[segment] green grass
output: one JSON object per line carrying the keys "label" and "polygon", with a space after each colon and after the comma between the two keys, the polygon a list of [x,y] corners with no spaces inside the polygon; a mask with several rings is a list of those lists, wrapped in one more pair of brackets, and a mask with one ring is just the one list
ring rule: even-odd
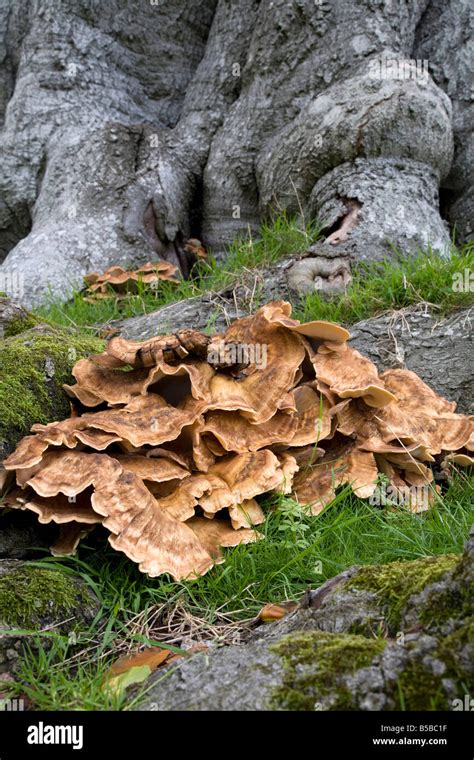
{"label": "green grass", "polygon": [[[91,629],[80,633],[76,645],[60,637],[53,637],[48,652],[41,645],[39,653],[31,651],[24,660],[20,672],[18,690],[28,695],[39,709],[116,709],[131,706],[118,699],[112,700],[101,688],[104,672],[108,663],[117,658],[117,647],[125,643],[149,643],[147,636],[132,631],[131,623],[141,613],[146,615],[165,603],[171,609],[179,604],[191,614],[213,624],[225,614],[236,620],[252,618],[265,603],[300,598],[308,587],[316,588],[329,578],[354,564],[385,563],[396,560],[411,560],[426,556],[460,552],[474,520],[474,481],[461,473],[454,478],[444,494],[429,512],[415,515],[401,508],[394,511],[373,506],[357,498],[346,487],[318,518],[305,516],[294,502],[285,497],[275,497],[265,502],[269,515],[264,527],[265,540],[226,551],[226,562],[216,567],[203,577],[193,582],[174,582],[167,577],[152,579],[139,573],[135,565],[125,557],[112,551],[108,545],[81,548],[79,558],[64,559],[46,558],[34,564],[39,566],[61,568],[67,573],[79,573],[99,597],[102,609]],[[156,644],[156,637],[147,629]]]}
{"label": "green grass", "polygon": [[[226,562],[194,582],[174,582],[165,576],[153,580],[141,574],[131,561],[111,549],[105,541],[81,548],[78,558],[62,559],[47,557],[34,564],[80,574],[98,596],[102,608],[90,630],[77,632],[76,642],[53,633],[39,639],[23,660],[15,690],[30,697],[37,709],[54,710],[81,709],[128,709],[134,704],[106,693],[102,687],[105,671],[127,646],[157,642],[158,633],[149,623],[155,611],[164,605],[170,610],[177,607],[213,626],[225,617],[237,621],[254,617],[265,603],[300,598],[308,587],[316,588],[327,579],[353,564],[374,564],[461,551],[474,517],[473,481],[459,473],[430,512],[416,516],[407,511],[375,507],[357,498],[346,487],[318,518],[307,517],[290,498],[275,498],[266,502],[268,518],[263,529],[265,540],[226,551]],[[434,304],[440,315],[474,302],[474,291],[453,289],[454,277],[474,269],[474,245],[453,248],[451,259],[441,259],[425,251],[412,260],[359,265],[353,273],[353,280],[343,297],[325,300],[315,293],[300,300],[293,313],[301,320],[327,319],[349,324],[386,311],[428,302]],[[174,301],[235,286],[246,270],[267,265],[289,254],[304,251],[319,237],[318,224],[302,225],[283,216],[262,227],[259,238],[235,241],[224,263],[211,259],[196,266],[193,278],[176,286],[165,282],[156,293],[141,286],[138,293],[119,302],[113,299],[95,304],[85,303],[78,292],[68,304],[53,303],[36,314],[54,323],[92,330],[114,319],[143,314]]]}
{"label": "green grass", "polygon": [[46,306],[37,310],[37,315],[56,324],[94,328],[111,320],[136,316],[153,311],[172,302],[200,295],[205,292],[216,291],[232,286],[246,270],[267,265],[289,254],[306,250],[319,237],[319,226],[313,222],[303,226],[296,219],[288,220],[283,214],[272,223],[261,227],[258,239],[239,239],[230,245],[225,263],[212,257],[205,261],[198,262],[193,269],[193,278],[176,284],[163,282],[156,292],[138,282],[138,293],[121,300],[109,299],[95,303],[84,302],[82,293],[76,292],[72,300],[64,304],[53,302]]}
{"label": "green grass", "polygon": [[451,258],[445,260],[430,252],[421,252],[414,258],[376,263],[361,263],[353,272],[352,282],[343,296],[329,300],[316,293],[305,296],[294,312],[294,316],[302,321],[324,319],[349,325],[387,311],[405,308],[421,303],[432,304],[441,317],[458,307],[467,306],[474,303],[474,281],[470,289],[460,290],[453,289],[453,283],[460,274],[474,271],[474,243],[469,243],[458,249],[453,247]]}
{"label": "green grass", "polygon": [[[474,287],[458,290],[452,287],[457,276],[474,271],[474,242],[457,248],[454,244],[451,257],[443,259],[429,251],[420,251],[416,257],[405,259],[395,251],[392,260],[380,263],[361,263],[354,268],[352,282],[342,296],[330,299],[324,298],[317,292],[304,297],[295,305],[294,316],[302,320],[325,319],[349,325],[388,310],[405,308],[421,303],[433,304],[441,316],[454,309],[474,303]],[[156,292],[139,283],[137,293],[119,301],[113,298],[93,304],[84,302],[82,293],[75,293],[73,299],[65,304],[54,302],[36,312],[37,316],[57,324],[96,330],[98,326],[114,320],[148,313],[175,301],[235,286],[248,270],[265,266],[292,253],[304,252],[319,236],[319,225],[314,222],[304,225],[294,219],[289,219],[282,215],[271,223],[261,227],[258,239],[239,239],[229,246],[227,259],[218,262],[212,257],[195,265],[192,279],[176,284],[162,282]]]}
{"label": "green grass", "polygon": [[118,710],[124,707],[124,696],[111,693],[103,688],[106,672],[109,666],[106,661],[97,661],[93,663],[88,660],[77,659],[74,663],[70,663],[71,647],[67,640],[58,636],[52,640],[50,647],[44,647],[42,639],[36,638],[34,649],[28,646],[22,659],[22,664],[18,679],[18,685],[13,688],[10,695],[17,694],[31,701],[37,709],[51,711],[74,710]]}

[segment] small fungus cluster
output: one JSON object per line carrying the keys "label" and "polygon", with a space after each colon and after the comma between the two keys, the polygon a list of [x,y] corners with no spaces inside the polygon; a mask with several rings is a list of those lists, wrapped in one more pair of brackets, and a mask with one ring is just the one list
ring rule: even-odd
{"label": "small fungus cluster", "polygon": [[180,281],[177,275],[178,267],[166,261],[147,262],[135,271],[126,270],[120,266],[113,266],[102,273],[92,272],[85,276],[84,280],[87,287],[83,300],[92,303],[102,299],[113,298],[122,298],[129,294],[137,291],[139,282],[150,287],[156,287],[159,282],[166,281],[176,283]]}
{"label": "small fungus cluster", "polygon": [[[102,299],[114,298],[119,299],[125,298],[127,295],[137,293],[140,283],[152,289],[157,289],[160,282],[180,283],[181,273],[177,266],[168,261],[162,260],[157,260],[147,263],[134,270],[127,270],[118,265],[112,266],[103,273],[91,272],[84,277],[86,288],[83,301],[94,303]],[[207,259],[206,250],[198,239],[190,238],[183,245],[182,252],[190,267],[199,260]]]}

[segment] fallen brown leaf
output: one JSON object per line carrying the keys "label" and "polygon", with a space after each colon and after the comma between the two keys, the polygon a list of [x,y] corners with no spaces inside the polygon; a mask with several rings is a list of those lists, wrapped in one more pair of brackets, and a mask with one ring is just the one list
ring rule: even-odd
{"label": "fallen brown leaf", "polygon": [[264,606],[260,611],[258,615],[259,620],[264,623],[280,620],[298,607],[297,602],[289,601],[278,604],[274,604],[270,603]]}

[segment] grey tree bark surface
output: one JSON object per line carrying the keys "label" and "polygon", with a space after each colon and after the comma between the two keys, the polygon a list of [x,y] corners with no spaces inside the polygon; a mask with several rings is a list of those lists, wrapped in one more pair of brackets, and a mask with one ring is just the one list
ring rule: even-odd
{"label": "grey tree bark surface", "polygon": [[446,218],[455,227],[459,240],[472,239],[474,230],[474,139],[472,105],[474,98],[473,90],[474,74],[474,57],[472,53],[472,4],[467,0],[431,0],[416,31],[414,53],[415,57],[429,60],[431,73],[435,82],[450,98],[453,110],[454,156],[450,172],[442,183],[443,205]]}
{"label": "grey tree bark surface", "polygon": [[472,360],[474,353],[474,310],[470,308],[461,310],[444,318],[428,307],[422,306],[416,310],[393,312],[375,319],[366,320],[357,324],[351,329],[352,345],[373,361],[382,370],[392,367],[406,367],[415,372],[440,395],[457,402],[459,412],[474,414],[474,368]]}
{"label": "grey tree bark surface", "polygon": [[[452,0],[444,10],[440,0],[378,2],[374,0],[317,2],[307,0],[176,0],[172,3],[83,0],[2,0],[0,7],[0,116],[4,120],[0,140],[0,273],[3,288],[31,306],[52,298],[66,299],[88,271],[164,258],[180,265],[186,275],[183,241],[191,235],[199,237],[221,257],[233,236],[256,230],[260,221],[279,209],[321,219],[329,239],[326,246],[361,259],[391,255],[390,243],[406,254],[430,244],[443,255],[449,248],[448,226],[439,213],[438,186],[450,188],[449,218],[465,236],[469,229],[465,141],[469,105],[465,90],[468,68],[465,28],[468,0]],[[446,52],[453,38],[460,43],[453,61],[448,65]],[[431,74],[419,66],[419,57],[429,57]]]}

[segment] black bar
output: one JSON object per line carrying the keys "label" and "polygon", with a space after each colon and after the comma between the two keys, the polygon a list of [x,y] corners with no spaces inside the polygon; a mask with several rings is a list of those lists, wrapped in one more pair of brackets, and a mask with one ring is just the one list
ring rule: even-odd
{"label": "black bar", "polygon": [[[19,760],[25,757],[95,757],[98,752],[106,752],[106,757],[134,760],[173,751],[172,746],[176,741],[176,752],[181,758],[187,751],[193,757],[196,752],[222,756],[228,747],[233,747],[245,758],[248,752],[260,751],[265,756],[271,755],[288,743],[314,753],[314,757],[335,753],[360,751],[365,756],[377,758],[405,756],[409,758],[448,758],[458,760],[472,760],[474,752],[472,711],[409,713],[405,712],[277,712],[245,713],[159,712],[0,712],[0,760]],[[76,744],[48,744],[49,739],[69,741]],[[232,736],[238,736],[237,745],[232,740]],[[42,744],[29,743],[43,740]]]}

